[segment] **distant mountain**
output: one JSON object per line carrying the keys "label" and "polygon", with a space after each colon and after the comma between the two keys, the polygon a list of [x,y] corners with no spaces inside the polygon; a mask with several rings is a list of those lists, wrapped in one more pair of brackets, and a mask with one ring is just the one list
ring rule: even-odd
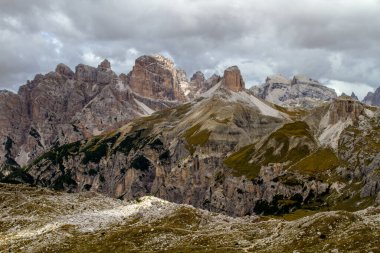
{"label": "distant mountain", "polygon": [[280,75],[272,75],[267,78],[264,84],[257,86],[251,88],[255,95],[269,102],[279,105],[287,107],[312,108],[320,105],[337,97],[336,92],[332,89],[328,88],[317,81],[305,76],[301,75],[294,76],[292,80],[290,80]]}
{"label": "distant mountain", "polygon": [[380,87],[376,89],[374,93],[372,92],[368,92],[368,94],[364,97],[363,102],[367,104],[372,105],[380,106]]}

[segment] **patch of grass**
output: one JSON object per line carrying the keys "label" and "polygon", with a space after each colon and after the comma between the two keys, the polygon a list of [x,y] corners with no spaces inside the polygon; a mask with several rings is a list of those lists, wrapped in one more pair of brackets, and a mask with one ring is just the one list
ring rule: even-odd
{"label": "patch of grass", "polygon": [[53,165],[62,164],[64,159],[70,156],[74,156],[75,155],[79,152],[81,145],[80,141],[70,143],[53,149],[45,153],[38,157],[30,164],[25,168],[26,171],[30,169],[32,166],[36,165],[45,160],[46,160],[50,161]]}
{"label": "patch of grass", "polygon": [[224,164],[228,167],[232,169],[233,169],[233,175],[236,176],[240,176],[244,175],[249,179],[253,179],[258,176],[258,175],[260,171],[260,167],[259,165],[250,163],[250,161],[252,157],[252,155],[255,151],[255,146],[256,145],[252,144],[242,148],[238,151],[232,154],[224,160]]}
{"label": "patch of grass", "polygon": [[311,135],[309,126],[304,122],[302,121],[297,121],[295,122],[286,124],[281,128],[275,132],[270,135],[273,137],[285,135],[285,136],[289,137],[293,136],[294,137],[301,137],[305,136],[309,138],[309,139],[313,139],[313,136]]}
{"label": "patch of grass", "polygon": [[188,145],[186,147],[190,152],[192,155],[195,151],[195,146],[204,146],[207,142],[211,133],[212,132],[206,129],[199,131],[201,127],[202,126],[198,123],[185,131],[184,135],[183,135]]}
{"label": "patch of grass", "polygon": [[122,152],[126,154],[129,154],[131,150],[135,150],[142,149],[151,139],[149,138],[150,130],[145,128],[141,128],[143,129],[139,129],[127,134],[124,138],[119,144],[113,151],[115,153],[118,151]]}
{"label": "patch of grass", "polygon": [[104,136],[99,136],[95,137],[89,141],[87,145],[80,151],[84,153],[84,158],[82,159],[82,163],[84,164],[88,164],[89,162],[98,163],[99,163],[102,158],[106,156],[109,149],[115,144],[119,137],[120,137],[121,133],[119,132],[115,133],[113,132],[109,134]]}
{"label": "patch of grass", "polygon": [[175,108],[175,112],[174,112],[173,116],[177,118],[184,115],[188,112],[189,112],[192,106],[192,104],[191,103],[187,103],[182,105],[181,105]]}
{"label": "patch of grass", "polygon": [[332,149],[328,148],[320,149],[313,153],[309,156],[295,164],[290,169],[301,173],[310,175],[327,171],[335,168],[341,165],[343,165],[343,161],[340,160],[333,151]]}
{"label": "patch of grass", "polygon": [[297,220],[301,218],[309,216],[314,214],[318,212],[317,211],[305,209],[296,209],[296,210],[287,214],[285,214],[277,216],[271,216],[274,218],[278,218],[283,219],[289,221]]}
{"label": "patch of grass", "polygon": [[275,108],[275,109],[288,115],[292,118],[297,119],[299,119],[307,115],[308,112],[305,110],[298,109],[294,109],[290,110],[284,107],[274,104],[271,105]]}
{"label": "patch of grass", "polygon": [[[258,176],[261,166],[266,166],[270,163],[281,163],[290,161],[292,164],[309,155],[311,151],[306,143],[313,144],[315,141],[310,132],[309,126],[304,122],[299,121],[287,124],[276,131],[272,133],[260,148],[255,149],[255,145],[249,145],[230,155],[224,162],[226,166],[234,170],[234,176],[240,176],[244,175],[251,179],[252,179]],[[290,148],[291,145],[290,141],[295,138],[305,138],[307,139],[294,147]]]}

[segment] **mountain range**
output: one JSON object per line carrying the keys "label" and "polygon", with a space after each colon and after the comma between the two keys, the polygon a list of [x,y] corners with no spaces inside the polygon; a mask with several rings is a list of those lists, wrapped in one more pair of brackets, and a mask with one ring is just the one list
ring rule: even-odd
{"label": "mountain range", "polygon": [[196,207],[237,216],[258,213],[283,213],[300,208],[313,206],[333,208],[356,198],[367,199],[362,204],[372,203],[378,198],[379,186],[378,170],[380,137],[378,131],[379,109],[347,96],[338,97],[334,91],[307,77],[299,75],[290,80],[280,76],[270,76],[263,85],[248,90],[237,66],[226,68],[222,77],[215,75],[206,80],[202,72],[196,72],[189,82],[184,71],[176,68],[172,61],[158,55],[138,57],[131,72],[117,76],[111,69],[110,63],[105,59],[97,68],[79,64],[74,71],[60,63],[54,72],[37,76],[19,89],[18,95],[5,91],[1,92],[2,134],[3,139],[1,176],[3,181],[24,181],[71,192],[90,191],[100,192],[108,196],[130,200],[141,196],[152,195],[177,203],[191,204]]}
{"label": "mountain range", "polygon": [[[53,72],[36,75],[34,79],[21,86],[17,94],[7,91],[0,91],[0,181],[54,189],[54,198],[72,198],[76,204],[84,193],[98,198],[102,207],[96,212],[115,214],[112,219],[119,220],[119,208],[128,208],[113,201],[143,201],[147,206],[167,207],[171,214],[166,216],[156,212],[150,216],[148,224],[161,220],[164,224],[172,219],[170,215],[206,219],[210,227],[225,219],[238,225],[240,233],[251,222],[262,222],[268,231],[275,229],[261,220],[268,215],[284,217],[316,215],[312,219],[330,220],[334,217],[353,217],[349,224],[354,229],[364,225],[357,220],[371,217],[371,227],[375,226],[377,214],[368,214],[380,201],[380,109],[377,105],[379,89],[360,102],[355,94],[338,96],[335,91],[306,76],[297,75],[290,79],[279,75],[269,76],[262,85],[248,89],[237,65],[226,68],[222,76],[213,75],[207,79],[199,70],[190,78],[170,60],[159,55],[138,57],[132,70],[127,74],[116,75],[107,59],[95,67],[79,64],[74,71],[60,63]],[[65,220],[59,227],[72,226],[83,210],[73,206],[74,213],[66,213]],[[10,197],[16,186],[1,184],[5,203],[18,202]],[[20,230],[16,236],[6,229],[0,233],[23,244],[26,231]],[[26,186],[19,186],[26,191],[21,193],[38,202],[38,192]],[[242,249],[245,242],[253,243],[261,250],[256,237],[250,238],[235,247]],[[2,224],[11,224],[6,215],[9,204],[5,204]],[[50,208],[41,210],[44,215],[57,217]],[[51,226],[38,216],[38,226]],[[77,230],[68,229],[72,235],[82,233],[82,227]],[[276,249],[288,249],[279,240]],[[203,233],[198,225],[191,233]],[[215,213],[222,215],[216,220],[209,219]],[[108,205],[113,205],[106,213],[100,210]],[[61,195],[63,190],[74,195]],[[277,227],[286,224],[275,222]],[[290,223],[286,225],[294,228],[295,224]],[[172,249],[178,246],[170,242]],[[40,210],[35,206],[29,210]]]}

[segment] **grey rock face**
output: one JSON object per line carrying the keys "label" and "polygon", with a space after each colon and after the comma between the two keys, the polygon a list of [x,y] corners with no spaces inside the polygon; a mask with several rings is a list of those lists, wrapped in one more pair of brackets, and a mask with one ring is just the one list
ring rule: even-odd
{"label": "grey rock face", "polygon": [[72,78],[74,77],[75,73],[66,65],[62,63],[61,63],[57,65],[55,72],[59,74],[67,77],[71,79]]}
{"label": "grey rock face", "polygon": [[[81,64],[76,67],[75,74],[67,65],[59,64],[55,71],[44,75],[39,74],[31,81],[20,87],[18,94],[5,91],[0,91],[0,164],[4,163],[7,155],[23,166],[42,153],[53,147],[76,141],[83,138],[87,138],[119,127],[136,117],[150,114],[155,111],[176,106],[180,102],[170,101],[170,97],[154,96],[147,98],[130,89],[128,76],[123,74],[118,77],[111,69],[109,60],[105,60],[96,68]],[[157,73],[156,78],[164,78]],[[13,144],[7,146],[6,142]]]}
{"label": "grey rock face", "polygon": [[313,108],[318,106],[337,97],[337,96],[334,90],[329,88],[310,78],[300,75],[294,76],[292,80],[290,80],[280,75],[274,75],[268,77],[263,85],[251,88],[255,95],[270,102],[283,106],[290,107]]}
{"label": "grey rock face", "polygon": [[380,87],[378,88],[377,88],[375,92],[369,92],[365,97],[363,100],[364,103],[371,105],[379,106],[380,104]]}

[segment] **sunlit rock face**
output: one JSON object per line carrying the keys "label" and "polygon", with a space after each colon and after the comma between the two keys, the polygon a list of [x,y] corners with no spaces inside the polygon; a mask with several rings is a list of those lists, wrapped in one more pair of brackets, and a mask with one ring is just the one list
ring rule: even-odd
{"label": "sunlit rock face", "polygon": [[181,90],[177,76],[178,72],[172,61],[159,55],[154,56],[143,56],[136,59],[133,69],[129,74],[129,85],[132,90],[144,97],[161,99],[185,101],[185,96]]}
{"label": "sunlit rock face", "polygon": [[245,84],[242,78],[239,68],[237,66],[233,66],[228,68],[224,71],[223,81],[222,81],[224,86],[229,89],[236,92],[245,89]]}

